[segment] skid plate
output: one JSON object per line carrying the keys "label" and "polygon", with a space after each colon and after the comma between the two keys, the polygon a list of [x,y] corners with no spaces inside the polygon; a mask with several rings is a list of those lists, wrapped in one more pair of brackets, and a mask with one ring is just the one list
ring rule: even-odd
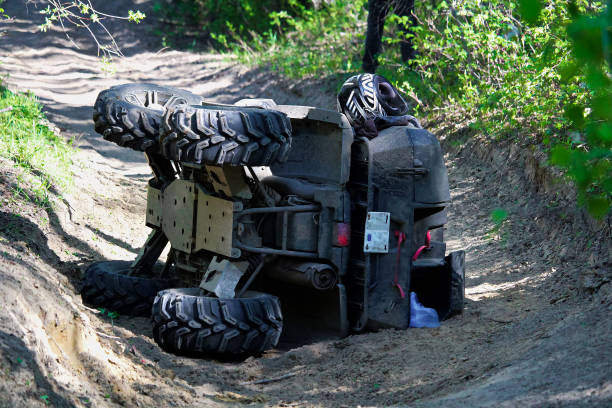
{"label": "skid plate", "polygon": [[232,201],[226,200],[208,195],[199,189],[198,195],[195,250],[205,250],[229,257],[232,257],[232,232],[234,205]]}
{"label": "skid plate", "polygon": [[191,253],[194,245],[194,227],[196,188],[194,182],[185,180],[175,180],[165,189],[162,195],[162,227],[163,231],[171,243],[172,247],[184,252]]}
{"label": "skid plate", "polygon": [[147,196],[146,225],[150,227],[161,227],[162,223],[162,194],[160,190],[149,185],[148,184]]}

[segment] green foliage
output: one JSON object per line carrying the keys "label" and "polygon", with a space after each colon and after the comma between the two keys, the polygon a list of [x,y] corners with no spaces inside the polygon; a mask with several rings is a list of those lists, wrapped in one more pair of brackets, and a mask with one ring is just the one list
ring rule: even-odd
{"label": "green foliage", "polygon": [[[612,189],[610,148],[612,141],[612,98],[610,74],[610,44],[612,40],[610,15],[601,1],[577,0],[519,1],[448,0],[439,2],[415,2],[415,13],[418,24],[408,36],[414,43],[419,55],[410,63],[400,62],[399,43],[404,40],[401,27],[408,24],[408,18],[388,17],[384,36],[385,49],[379,57],[379,72],[416,101],[420,114],[466,124],[473,130],[494,140],[509,139],[524,146],[538,145],[551,153],[550,162],[564,168],[577,187],[579,203],[597,217],[604,216],[610,209]],[[265,64],[287,76],[294,77],[333,75],[345,76],[360,71],[367,12],[367,0],[347,1],[340,0],[324,4],[319,10],[307,8],[279,9],[267,15],[272,28],[260,34],[252,33],[247,42],[238,29],[214,36],[218,41],[246,63]]]}
{"label": "green foliage", "polygon": [[[298,15],[310,1],[304,0],[157,0],[154,6],[154,12],[161,17],[163,21],[172,25],[175,39],[186,36],[194,38],[199,37],[219,37],[224,38],[228,35],[237,35],[244,40],[249,40],[251,36],[256,36],[273,28],[273,19],[269,18],[269,14],[281,10],[285,10],[292,15]],[[166,40],[167,33],[163,33]]]}
{"label": "green foliage", "polygon": [[610,77],[612,66],[612,50],[610,46],[612,39],[612,20],[611,1],[606,8],[600,7],[594,10],[583,9],[577,2],[571,2],[567,9],[572,21],[566,26],[566,32],[570,42],[570,49],[573,57],[562,69],[561,84],[579,83],[583,94],[582,98],[570,99],[564,108],[564,115],[568,121],[572,136],[570,140],[558,140],[551,150],[550,162],[566,170],[567,174],[574,182],[577,188],[579,204],[583,205],[595,218],[603,218],[612,208],[612,81]]}
{"label": "green foliage", "polygon": [[65,189],[71,182],[70,166],[73,149],[69,143],[49,129],[48,123],[44,117],[41,106],[32,94],[14,93],[0,84],[0,110],[4,110],[0,115],[0,156],[11,160],[18,166],[26,170],[25,177],[19,176],[20,185],[16,188],[31,200],[42,206],[50,206],[50,191],[55,185]]}
{"label": "green foliage", "polygon": [[274,70],[291,77],[311,76],[319,73],[334,74],[358,70],[361,64],[360,54],[365,36],[367,14],[364,7],[368,0],[337,0],[330,3],[323,3],[318,10],[301,6],[295,1],[293,5],[298,11],[297,15],[292,15],[285,11],[273,12],[268,15],[273,27],[260,35],[254,35],[250,42],[241,41],[239,32],[230,32],[229,38],[217,36],[216,39],[240,58],[243,62],[250,63],[267,64]]}
{"label": "green foliage", "polygon": [[103,308],[98,308],[98,311],[103,315],[101,316],[106,316],[110,318],[111,320],[116,319],[118,319],[120,315],[119,314],[118,312],[113,311]]}
{"label": "green foliage", "polygon": [[507,230],[503,228],[508,221],[508,213],[505,209],[501,208],[495,208],[491,213],[491,219],[493,222],[493,227],[487,232],[486,237],[488,239],[500,239],[504,245],[507,241]]}
{"label": "green foliage", "polygon": [[[45,20],[39,27],[40,31],[45,32],[54,26],[59,26],[66,32],[68,27],[84,28],[88,31],[91,37],[98,47],[98,52],[107,57],[111,55],[122,55],[121,51],[112,34],[104,24],[104,20],[109,19],[119,19],[126,20],[130,22],[139,23],[147,16],[140,11],[128,10],[128,16],[114,16],[95,10],[90,0],[43,0],[42,3],[46,3],[47,7],[41,10],[40,14],[44,15]],[[95,34],[95,25],[104,33],[101,35]]]}
{"label": "green foliage", "polygon": [[524,20],[529,24],[534,25],[538,22],[539,16],[542,9],[542,4],[541,0],[524,0],[519,2],[519,13]]}
{"label": "green foliage", "polygon": [[128,21],[137,23],[137,24],[141,22],[146,16],[145,14],[138,10],[134,11],[132,10],[128,10]]}
{"label": "green foliage", "polygon": [[503,209],[499,208],[494,210],[493,210],[491,214],[491,218],[495,225],[500,225],[507,219],[508,215],[507,211]]}
{"label": "green foliage", "polygon": [[[1,6],[0,9],[0,18],[8,18],[8,17],[5,13],[5,11]],[[0,0],[0,4],[2,4],[4,1],[5,0]]]}

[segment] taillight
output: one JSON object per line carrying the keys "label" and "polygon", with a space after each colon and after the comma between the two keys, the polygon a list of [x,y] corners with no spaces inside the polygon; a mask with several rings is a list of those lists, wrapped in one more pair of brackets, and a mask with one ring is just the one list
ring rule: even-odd
{"label": "taillight", "polygon": [[350,241],[350,224],[346,223],[336,223],[334,227],[334,246],[338,246],[345,247],[349,245]]}

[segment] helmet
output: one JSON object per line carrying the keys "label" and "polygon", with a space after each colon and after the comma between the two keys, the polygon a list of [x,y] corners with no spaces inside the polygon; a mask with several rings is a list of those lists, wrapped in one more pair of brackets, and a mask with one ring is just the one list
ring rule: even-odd
{"label": "helmet", "polygon": [[362,126],[366,121],[381,117],[406,115],[409,110],[408,104],[393,85],[382,76],[366,73],[350,77],[342,86],[337,98],[338,108],[347,118],[353,127]]}

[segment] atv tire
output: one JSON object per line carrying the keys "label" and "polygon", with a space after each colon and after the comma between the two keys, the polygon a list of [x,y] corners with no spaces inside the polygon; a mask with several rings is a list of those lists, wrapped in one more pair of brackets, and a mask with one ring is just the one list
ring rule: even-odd
{"label": "atv tire", "polygon": [[119,145],[141,151],[156,151],[158,147],[158,142],[161,118],[165,110],[177,104],[190,104],[199,105],[203,102],[203,98],[184,90],[145,83],[135,83],[112,87],[100,93],[95,103],[93,117],[95,124],[95,130],[106,139]]}
{"label": "atv tire", "polygon": [[267,166],[277,161],[284,161],[291,146],[291,123],[288,117],[279,111],[245,107],[219,106],[199,106],[179,105],[167,110],[163,119],[163,134],[160,140],[162,153],[167,159],[194,164]]}
{"label": "atv tire", "polygon": [[83,302],[97,307],[103,307],[120,315],[150,317],[153,300],[159,291],[172,286],[174,282],[170,280],[153,279],[135,276],[131,276],[124,274],[130,269],[131,261],[109,261],[93,263],[86,271],[81,290],[81,295]]}
{"label": "atv tire", "polygon": [[154,338],[161,348],[169,352],[186,355],[216,354],[249,355],[258,354],[277,345],[282,329],[282,317],[279,300],[274,296],[257,292],[246,292],[243,298],[228,299],[200,296],[200,288],[185,288],[183,289],[170,289],[160,292],[153,303],[152,314]]}

